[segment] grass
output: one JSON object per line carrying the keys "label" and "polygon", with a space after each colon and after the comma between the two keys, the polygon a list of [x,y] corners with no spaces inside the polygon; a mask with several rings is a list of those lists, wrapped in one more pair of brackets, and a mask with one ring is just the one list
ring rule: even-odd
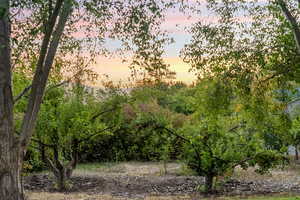
{"label": "grass", "polygon": [[[94,175],[109,174],[116,174],[131,175],[135,176],[138,175],[153,176],[157,176],[164,175],[163,171],[164,173],[163,163],[153,162],[141,162],[132,161],[128,162],[119,162],[97,163],[93,163],[79,164],[76,169],[74,174],[81,175],[88,175],[96,174]],[[167,172],[171,174],[182,175],[192,175],[192,172],[187,169],[180,167],[183,165],[176,162],[172,162],[174,163],[168,163],[167,166]]]}
{"label": "grass", "polygon": [[102,163],[88,163],[80,164],[76,167],[78,171],[79,170],[87,170],[96,171],[104,169],[108,169],[113,167],[117,165],[117,163],[111,162],[106,162]]}

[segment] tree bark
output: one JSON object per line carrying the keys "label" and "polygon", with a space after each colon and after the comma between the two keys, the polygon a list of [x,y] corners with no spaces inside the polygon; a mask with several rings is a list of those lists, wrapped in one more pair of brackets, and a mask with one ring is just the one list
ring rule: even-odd
{"label": "tree bark", "polygon": [[[72,153],[71,160],[68,164],[64,165],[59,159],[59,149],[58,145],[55,145],[45,144],[37,140],[33,140],[39,143],[40,147],[41,156],[44,162],[54,174],[56,180],[57,188],[60,192],[66,191],[69,189],[68,185],[68,181],[69,181],[72,175],[73,171],[76,167],[78,162],[78,152],[79,142],[77,139],[73,139],[72,144]],[[53,158],[51,159],[47,158],[45,150],[45,147],[50,147],[53,151]]]}
{"label": "tree bark", "polygon": [[53,173],[55,177],[57,186],[57,189],[61,192],[67,191],[69,189],[68,185],[68,181],[69,181],[72,175],[73,170],[76,168],[77,162],[77,157],[71,161],[66,165],[64,165],[60,162],[58,157],[55,154],[54,158],[54,162],[52,162],[49,158],[45,158],[45,161],[44,161]]}
{"label": "tree bark", "polygon": [[[21,172],[23,159],[23,155],[25,154],[36,120],[48,77],[60,39],[69,15],[72,9],[72,0],[57,0],[56,7],[53,12],[47,25],[45,34],[41,49],[40,56],[37,66],[37,70],[34,77],[31,94],[26,113],[22,125],[21,134],[19,138],[15,135],[13,111],[12,81],[11,50],[10,42],[11,36],[11,28],[9,18],[9,0],[0,0],[0,139],[0,200],[24,200],[22,184],[21,183]],[[54,33],[53,31],[55,24],[57,24]],[[60,15],[58,23],[56,19]]]}
{"label": "tree bark", "polygon": [[298,161],[299,159],[298,145],[295,145],[295,160]]}
{"label": "tree bark", "polygon": [[11,69],[11,54],[10,39],[11,31],[9,19],[9,0],[0,0],[0,139],[0,200],[22,200],[24,199],[22,187],[20,178],[20,174],[22,163],[21,155],[16,145],[16,139],[14,131],[13,112],[12,79],[11,81],[12,74]]}
{"label": "tree bark", "polygon": [[205,191],[206,193],[211,194],[213,191],[213,180],[214,176],[209,174],[205,176]]}

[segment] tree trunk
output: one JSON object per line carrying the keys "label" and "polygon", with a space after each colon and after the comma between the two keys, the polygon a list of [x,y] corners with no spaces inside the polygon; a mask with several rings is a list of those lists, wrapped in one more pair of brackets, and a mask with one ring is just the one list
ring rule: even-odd
{"label": "tree trunk", "polygon": [[10,38],[9,7],[9,0],[0,0],[0,200],[24,200],[22,187],[21,183],[20,174],[22,163],[22,156],[19,151],[16,144],[17,142],[14,131],[13,114],[13,103],[11,74],[12,76],[11,67],[11,59]]}
{"label": "tree trunk", "polygon": [[49,158],[47,162],[55,177],[55,181],[57,185],[57,189],[61,192],[67,191],[69,189],[68,182],[70,180],[72,173],[75,168],[74,168],[70,165],[61,165],[63,164],[59,161],[55,162],[57,164],[55,165]]}
{"label": "tree trunk", "polygon": [[[59,19],[57,23],[56,28],[53,32],[51,41],[48,41],[46,34],[43,41],[42,48],[44,45],[44,41],[48,42],[49,46],[45,45],[45,51],[47,53],[42,60],[43,65],[38,65],[33,79],[31,91],[25,115],[24,115],[21,128],[20,144],[20,148],[25,152],[30,141],[36,121],[45,90],[46,85],[50,71],[51,67],[52,67],[59,43],[65,27],[67,21],[72,11],[73,6],[73,2],[70,0],[58,0],[56,3],[63,2],[63,5],[60,11],[59,15]],[[43,48],[41,50],[40,56],[42,56]],[[51,37],[52,30],[49,32]],[[50,29],[47,26],[46,29]]]}
{"label": "tree trunk", "polygon": [[295,145],[295,160],[298,161],[299,159],[298,145]]}
{"label": "tree trunk", "polygon": [[22,161],[18,155],[18,151],[12,151],[10,152],[5,152],[5,155],[1,154],[1,159],[0,180],[0,199],[3,200],[24,200],[23,188],[21,182],[21,177]]}
{"label": "tree trunk", "polygon": [[56,174],[55,173],[57,186],[59,191],[62,192],[67,191],[69,187],[68,186],[68,182],[70,178],[69,176],[68,178],[66,171],[68,170],[64,167],[58,172],[60,173]]}
{"label": "tree trunk", "polygon": [[[44,59],[40,59],[43,61],[36,73],[32,86],[32,92],[27,111],[25,115],[20,136],[15,136],[13,110],[12,82],[11,61],[11,48],[10,44],[11,34],[11,27],[9,19],[10,10],[9,9],[9,0],[0,0],[0,200],[24,200],[23,191],[20,173],[21,173],[23,158],[32,134],[44,91],[47,80],[59,42],[67,20],[72,8],[72,0],[57,0],[56,14],[53,11],[50,22],[48,24],[48,39],[44,37],[45,44],[43,49],[45,54],[39,55]],[[52,34],[52,30],[55,24],[58,13],[60,13],[60,17],[57,23],[55,32]],[[62,2],[64,2],[64,9],[60,9]],[[51,34],[52,36],[52,41],[50,42]]]}
{"label": "tree trunk", "polygon": [[[53,161],[45,156],[45,150],[40,152],[44,154],[43,156],[42,154],[42,158],[44,158],[44,161],[48,166],[53,173],[55,177],[55,181],[57,185],[57,189],[61,192],[67,191],[69,189],[68,182],[70,179],[72,175],[73,171],[76,167],[78,159],[78,144],[79,146],[78,140],[75,140],[74,142],[73,140],[74,146],[72,159],[68,164],[64,165],[59,159],[59,157],[58,146],[53,145],[52,147],[53,151]],[[40,143],[41,146],[46,145],[41,143]],[[43,147],[39,149],[43,150]]]}
{"label": "tree trunk", "polygon": [[214,176],[212,175],[206,175],[205,178],[205,192],[209,194],[213,192],[213,180]]}

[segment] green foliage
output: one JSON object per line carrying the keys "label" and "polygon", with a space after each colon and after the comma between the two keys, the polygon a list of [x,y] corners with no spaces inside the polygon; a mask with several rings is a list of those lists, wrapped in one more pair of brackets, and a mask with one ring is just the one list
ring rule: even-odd
{"label": "green foliage", "polygon": [[29,147],[29,148],[24,159],[25,161],[24,160],[22,171],[24,175],[26,175],[32,172],[36,172],[41,171],[45,169],[46,169],[44,162],[41,160],[40,156],[40,152],[35,149],[31,147]]}
{"label": "green foliage", "polygon": [[[174,112],[168,108],[173,104],[170,101],[175,91],[181,90],[168,85],[163,86],[159,85],[149,86],[139,87],[132,90],[130,95],[120,92],[107,95],[101,105],[102,110],[110,110],[99,117],[101,121],[115,127],[113,134],[102,136],[95,140],[91,141],[91,147],[96,153],[88,153],[86,157],[87,161],[97,160],[100,161],[113,161],[136,160],[146,161],[153,160],[165,160],[178,158],[180,154],[182,146],[182,142],[175,137],[170,136],[166,131],[157,127],[171,127],[178,128],[182,127],[187,116],[183,114]],[[87,146],[84,150],[88,151]]]}
{"label": "green foliage", "polygon": [[[51,90],[46,94],[39,116],[35,136],[38,141],[48,145],[54,145],[59,150],[60,156],[63,161],[69,160],[71,155],[74,150],[73,143],[76,140],[79,144],[79,155],[82,153],[81,148],[90,146],[90,141],[102,134],[109,134],[109,130],[103,131],[108,128],[105,124],[101,123],[98,119],[92,120],[95,113],[99,108],[99,106],[94,97],[84,93],[81,88],[76,88],[75,94],[68,94],[68,91],[58,88]],[[46,146],[46,156],[52,156],[52,149]],[[33,145],[41,149],[39,142],[33,140]]]}
{"label": "green foliage", "polygon": [[195,101],[197,102],[196,107],[196,111],[191,121],[185,124],[181,131],[187,140],[184,145],[185,148],[183,157],[189,167],[195,170],[197,174],[206,177],[206,192],[212,192],[213,182],[215,176],[222,176],[228,172],[233,170],[238,165],[246,169],[250,166],[260,165],[259,172],[265,172],[276,165],[281,164],[284,157],[279,154],[279,152],[267,150],[262,135],[261,130],[254,126],[250,121],[249,115],[244,115],[245,113],[239,106],[237,95],[233,91],[230,84],[217,79],[208,79],[199,83],[197,88],[198,92]]}

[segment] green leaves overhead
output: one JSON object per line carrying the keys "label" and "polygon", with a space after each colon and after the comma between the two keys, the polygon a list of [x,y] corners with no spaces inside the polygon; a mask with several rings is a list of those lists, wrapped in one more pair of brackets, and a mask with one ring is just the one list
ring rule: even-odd
{"label": "green leaves overhead", "polygon": [[[299,81],[299,58],[292,30],[289,23],[280,9],[277,4],[272,1],[261,2],[253,1],[208,1],[207,8],[217,17],[219,17],[217,22],[208,24],[201,22],[196,23],[191,29],[192,39],[185,47],[182,51],[182,57],[198,73],[199,78],[217,76],[222,79],[225,78],[236,84],[238,90],[242,91],[246,94],[258,88],[263,87],[268,83],[277,88],[276,84],[281,84],[288,81]],[[288,6],[295,16],[297,14],[297,1],[289,1]]]}

